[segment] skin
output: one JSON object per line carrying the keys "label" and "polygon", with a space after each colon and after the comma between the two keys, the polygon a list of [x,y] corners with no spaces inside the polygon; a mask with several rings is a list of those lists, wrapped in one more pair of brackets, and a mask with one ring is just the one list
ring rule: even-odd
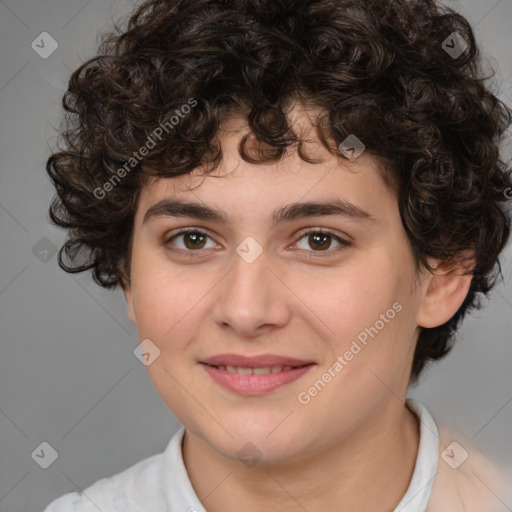
{"label": "skin", "polygon": [[[415,465],[420,431],[416,417],[404,405],[419,326],[434,327],[450,319],[466,297],[471,278],[456,268],[433,274],[417,271],[399,214],[396,194],[382,179],[376,160],[364,153],[352,162],[335,158],[313,139],[309,115],[296,108],[293,112],[295,126],[309,136],[306,153],[323,159],[321,164],[307,164],[292,150],[279,163],[254,165],[241,160],[236,146],[247,129],[243,117],[230,118],[219,134],[224,156],[221,166],[207,178],[197,172],[177,178],[153,179],[142,189],[134,222],[130,280],[123,284],[130,318],[137,327],[141,341],[148,337],[162,352],[147,368],[152,382],[166,404],[187,430],[183,444],[184,461],[194,489],[208,512],[244,510],[311,511],[316,510],[359,511],[366,510],[393,511],[406,491]],[[241,396],[218,386],[199,363],[207,357],[227,352],[253,356],[268,353],[315,361],[316,366],[296,381],[261,396]],[[292,220],[271,229],[270,219],[273,209],[292,202],[317,201],[342,199],[358,206],[376,218],[371,222],[333,215]],[[297,400],[298,393],[308,390],[365,329],[371,326],[396,302],[403,308],[306,406]],[[180,198],[219,208],[229,216],[229,223],[162,216],[143,222],[145,211],[163,198]],[[249,264],[235,252],[238,245],[250,235],[264,250],[256,260]],[[185,234],[165,243],[181,227],[195,227],[209,234],[198,250]],[[316,243],[302,233],[310,228],[321,228],[352,243],[345,248],[332,238]],[[236,454],[248,441],[257,447],[261,458],[251,468],[243,464]],[[181,254],[188,250],[197,256],[187,258]]]}

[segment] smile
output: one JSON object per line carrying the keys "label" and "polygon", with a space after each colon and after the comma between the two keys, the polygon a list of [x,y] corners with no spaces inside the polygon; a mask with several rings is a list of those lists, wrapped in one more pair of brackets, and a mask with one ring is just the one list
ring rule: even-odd
{"label": "smile", "polygon": [[201,362],[201,365],[214,381],[226,389],[235,393],[245,395],[259,395],[267,393],[296,380],[310,370],[316,363],[310,363],[299,366],[291,366],[289,365],[283,366],[249,367],[221,365],[212,365]]}

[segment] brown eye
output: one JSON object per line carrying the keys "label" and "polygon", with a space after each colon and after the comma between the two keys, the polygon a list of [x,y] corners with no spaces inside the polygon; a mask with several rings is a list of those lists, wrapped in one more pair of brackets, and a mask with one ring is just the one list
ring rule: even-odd
{"label": "brown eye", "polygon": [[316,233],[308,235],[308,242],[310,247],[319,249],[320,250],[325,250],[329,248],[331,244],[332,236],[328,234],[323,234]]}
{"label": "brown eye", "polygon": [[[170,237],[165,241],[165,245],[177,246],[177,248],[171,247],[170,250],[173,251],[189,252],[198,251],[205,248],[206,241],[210,238],[205,232],[195,229],[189,229],[187,230],[182,230]],[[181,244],[176,243],[175,240],[182,240]]]}
{"label": "brown eye", "polygon": [[191,232],[183,234],[182,233],[184,244],[188,249],[200,249],[204,247],[205,236],[199,233],[195,232]]}
{"label": "brown eye", "polygon": [[[310,230],[302,235],[297,244],[302,240],[306,238],[306,247],[299,247],[299,249],[311,252],[327,252],[330,254],[351,245],[349,242],[327,231],[315,230]],[[338,243],[338,247],[330,250],[333,240]],[[313,251],[307,249],[312,247]]]}

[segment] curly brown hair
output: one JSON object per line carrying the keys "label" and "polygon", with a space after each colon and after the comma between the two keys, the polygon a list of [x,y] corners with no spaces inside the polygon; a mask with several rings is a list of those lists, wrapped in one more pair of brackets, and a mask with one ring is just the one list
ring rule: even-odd
{"label": "curly brown hair", "polygon": [[[291,128],[285,105],[297,98],[318,110],[317,136],[331,154],[346,158],[338,146],[349,134],[357,134],[369,154],[380,159],[384,179],[396,187],[400,214],[417,266],[431,270],[427,257],[455,263],[464,251],[473,251],[475,262],[471,286],[463,305],[447,323],[435,328],[420,328],[410,379],[414,384],[427,362],[440,359],[451,350],[458,325],[468,311],[482,307],[479,299],[493,287],[501,269],[498,257],[508,240],[511,221],[505,206],[512,186],[511,173],[501,158],[499,148],[512,117],[512,111],[498,99],[484,83],[483,66],[471,26],[462,15],[432,0],[149,0],[139,6],[129,19],[126,30],[116,29],[102,35],[97,55],[80,66],[72,75],[62,103],[67,113],[61,135],[65,144],[49,157],[46,167],[57,192],[49,211],[52,223],[68,229],[68,238],[59,251],[59,265],[71,274],[91,269],[96,283],[110,289],[129,279],[133,222],[140,191],[151,176],[172,177],[186,174],[202,166],[208,174],[217,167],[222,158],[218,134],[219,123],[235,112],[245,112],[257,152],[248,151],[246,135],[239,151],[244,160],[254,163],[277,162],[294,146],[305,161],[302,139]],[[193,98],[196,104],[174,125],[142,160],[133,158],[157,127],[164,125]],[[446,51],[447,46],[463,51],[458,55]]]}

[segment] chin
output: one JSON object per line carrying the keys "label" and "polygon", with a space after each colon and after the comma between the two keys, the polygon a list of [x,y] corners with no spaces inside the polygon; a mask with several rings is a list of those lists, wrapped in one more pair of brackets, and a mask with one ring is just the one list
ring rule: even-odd
{"label": "chin", "polygon": [[278,425],[282,418],[276,419],[274,416],[272,421],[265,421],[257,422],[252,419],[240,419],[224,426],[231,436],[219,428],[214,435],[209,424],[202,429],[202,436],[205,441],[223,456],[240,461],[250,467],[254,463],[271,465],[282,463],[291,462],[297,457],[299,445],[296,440],[304,438],[298,430],[290,431],[290,425]]}

